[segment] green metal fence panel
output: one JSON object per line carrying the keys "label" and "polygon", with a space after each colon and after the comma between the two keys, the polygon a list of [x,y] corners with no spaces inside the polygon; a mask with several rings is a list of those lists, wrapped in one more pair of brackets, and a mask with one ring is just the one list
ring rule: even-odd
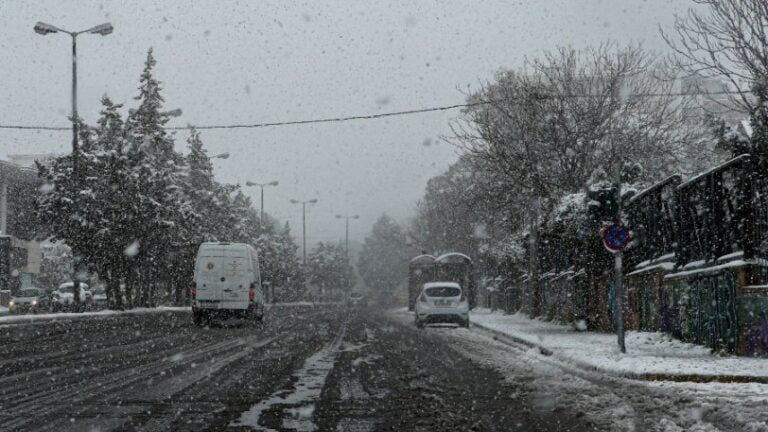
{"label": "green metal fence panel", "polygon": [[741,344],[740,354],[759,357],[768,357],[768,320],[766,316],[768,313],[768,289],[762,287],[758,289],[749,290],[737,298],[738,318],[741,329],[739,336]]}

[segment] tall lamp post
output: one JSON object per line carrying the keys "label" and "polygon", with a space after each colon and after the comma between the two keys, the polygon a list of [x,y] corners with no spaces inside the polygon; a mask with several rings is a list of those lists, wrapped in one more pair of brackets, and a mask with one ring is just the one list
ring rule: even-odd
{"label": "tall lamp post", "polygon": [[337,214],[336,217],[338,219],[345,219],[345,252],[348,258],[349,256],[349,220],[352,219],[359,219],[359,215],[355,215],[351,216],[347,215],[341,215]]}
{"label": "tall lamp post", "polygon": [[[76,43],[78,35],[84,33],[97,34],[103,36],[110,34],[113,30],[111,23],[104,23],[86,30],[74,32],[65,30],[49,24],[41,22],[37,22],[34,27],[34,31],[39,34],[44,36],[53,33],[65,33],[71,35],[72,45],[72,94],[71,98],[72,108],[72,177],[76,185],[79,185],[78,156],[78,123],[77,100],[77,56]],[[74,285],[73,289],[74,299],[76,304],[80,304],[80,288],[78,271],[76,263],[75,268],[75,276],[73,280]],[[76,209],[78,204],[76,199],[77,195],[76,192],[74,205]]]}
{"label": "tall lamp post", "polygon": [[302,250],[303,248],[303,264],[306,265],[307,260],[306,255],[307,257],[306,250],[306,204],[313,204],[318,202],[317,198],[305,201],[296,200],[291,198],[290,203],[295,204],[302,204],[302,236],[303,240],[302,241],[303,245]]}
{"label": "tall lamp post", "polygon": [[278,186],[278,181],[273,181],[266,183],[259,183],[255,182],[247,181],[245,185],[250,187],[255,186],[260,186],[260,219],[263,226],[264,223],[264,186]]}

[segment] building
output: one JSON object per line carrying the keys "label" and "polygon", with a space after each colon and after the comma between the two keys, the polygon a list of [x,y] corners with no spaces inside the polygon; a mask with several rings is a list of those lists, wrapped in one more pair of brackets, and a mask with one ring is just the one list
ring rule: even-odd
{"label": "building", "polygon": [[13,162],[0,160],[0,290],[7,290],[30,285],[35,275],[39,273],[41,257],[40,244],[36,239],[38,226],[34,223],[35,217],[35,198],[39,183],[36,170],[32,167],[24,166]]}

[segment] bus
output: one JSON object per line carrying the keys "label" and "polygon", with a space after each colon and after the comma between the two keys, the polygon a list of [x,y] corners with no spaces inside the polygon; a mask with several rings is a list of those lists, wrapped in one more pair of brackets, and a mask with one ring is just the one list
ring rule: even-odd
{"label": "bus", "polygon": [[449,282],[457,282],[468,297],[470,308],[474,308],[476,304],[476,285],[474,267],[472,259],[464,254],[456,252],[449,252],[436,258],[432,255],[424,254],[415,257],[409,262],[408,306],[409,310],[414,310],[415,303],[423,283],[440,281]]}
{"label": "bus", "polygon": [[415,306],[415,302],[422,285],[427,282],[433,281],[436,275],[436,260],[434,256],[426,254],[422,254],[411,259],[409,266],[408,297],[408,310],[413,311]]}

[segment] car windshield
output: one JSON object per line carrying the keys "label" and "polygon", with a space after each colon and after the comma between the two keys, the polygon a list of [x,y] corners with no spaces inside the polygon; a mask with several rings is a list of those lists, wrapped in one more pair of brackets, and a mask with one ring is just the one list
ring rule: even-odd
{"label": "car windshield", "polygon": [[[768,0],[0,0],[0,431],[613,431],[768,432]],[[40,288],[39,298],[17,299],[30,288]]]}
{"label": "car windshield", "polygon": [[36,297],[40,295],[40,291],[36,289],[25,289],[20,291],[18,296],[21,297]]}
{"label": "car windshield", "polygon": [[435,287],[430,287],[425,289],[425,292],[428,297],[456,297],[461,295],[461,291],[459,288],[448,286],[439,286]]}

